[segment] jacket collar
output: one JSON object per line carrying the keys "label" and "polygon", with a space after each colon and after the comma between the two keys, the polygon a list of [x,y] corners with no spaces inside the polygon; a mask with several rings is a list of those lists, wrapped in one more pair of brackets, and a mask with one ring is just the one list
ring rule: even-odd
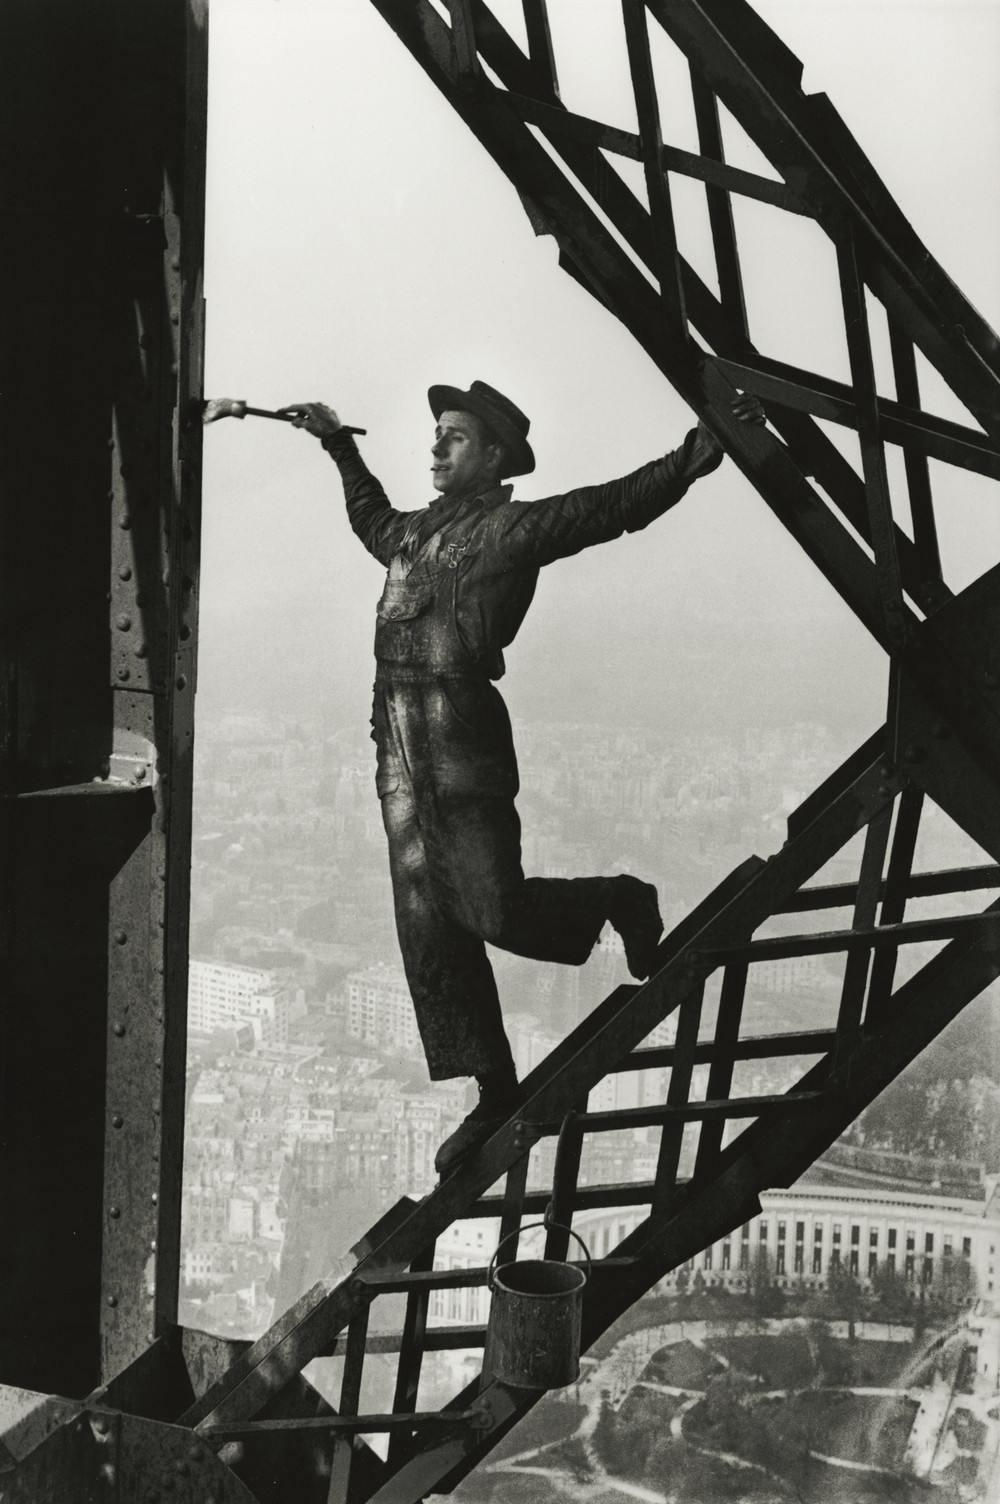
{"label": "jacket collar", "polygon": [[439,511],[446,508],[480,502],[489,509],[509,501],[513,492],[513,484],[504,483],[481,491],[475,488],[449,495],[436,495],[429,504],[430,510]]}

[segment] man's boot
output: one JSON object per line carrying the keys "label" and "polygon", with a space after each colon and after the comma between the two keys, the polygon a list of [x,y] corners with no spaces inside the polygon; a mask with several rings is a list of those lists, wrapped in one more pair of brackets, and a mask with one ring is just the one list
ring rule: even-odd
{"label": "man's boot", "polygon": [[478,1104],[459,1126],[440,1146],[435,1157],[435,1169],[441,1177],[450,1173],[477,1148],[491,1137],[513,1114],[521,1103],[523,1095],[512,1068],[508,1071],[484,1073],[476,1077],[480,1095]]}

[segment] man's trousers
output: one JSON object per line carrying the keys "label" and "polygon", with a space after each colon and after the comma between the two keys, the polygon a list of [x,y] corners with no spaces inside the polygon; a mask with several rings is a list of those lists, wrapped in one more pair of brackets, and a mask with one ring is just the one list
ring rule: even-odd
{"label": "man's trousers", "polygon": [[379,755],[379,788],[388,843],[399,945],[432,1080],[509,1068],[511,1059],[494,978],[484,943],[533,959],[580,965],[587,959],[609,915],[614,883],[608,878],[553,879],[525,878],[521,865],[520,822],[513,802],[518,779],[506,709],[492,684],[377,684],[374,723]]}

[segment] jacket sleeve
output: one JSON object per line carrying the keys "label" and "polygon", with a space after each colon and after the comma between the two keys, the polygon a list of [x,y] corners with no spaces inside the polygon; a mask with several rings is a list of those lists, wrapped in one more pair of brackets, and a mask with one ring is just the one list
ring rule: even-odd
{"label": "jacket sleeve", "polygon": [[353,530],[368,551],[387,568],[398,549],[411,514],[392,507],[380,483],[368,469],[350,434],[338,433],[323,441],[323,446],[336,462],[343,482],[347,514]]}
{"label": "jacket sleeve", "polygon": [[510,502],[494,511],[491,523],[496,529],[494,545],[506,565],[538,567],[647,526],[683,497],[693,480],[711,472],[722,462],[723,451],[711,441],[707,444],[693,428],[680,448],[622,478],[602,485],[580,488],[564,494],[529,503]]}

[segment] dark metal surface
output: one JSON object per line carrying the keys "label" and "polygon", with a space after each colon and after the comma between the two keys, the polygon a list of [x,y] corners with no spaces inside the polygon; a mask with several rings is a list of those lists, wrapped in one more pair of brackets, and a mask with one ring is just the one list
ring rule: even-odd
{"label": "dark metal surface", "polygon": [[[7,1],[0,9],[0,197],[6,226],[0,256],[8,295],[0,373],[5,490],[0,510],[3,551],[2,898],[0,996],[3,1060],[0,1185],[6,1231],[0,1259],[0,1378],[82,1394],[136,1358],[176,1312],[186,990],[188,845],[200,427],[188,432],[180,417],[201,386],[201,261],[206,40],[204,0]],[[30,1063],[45,1060],[44,1112]]]}

